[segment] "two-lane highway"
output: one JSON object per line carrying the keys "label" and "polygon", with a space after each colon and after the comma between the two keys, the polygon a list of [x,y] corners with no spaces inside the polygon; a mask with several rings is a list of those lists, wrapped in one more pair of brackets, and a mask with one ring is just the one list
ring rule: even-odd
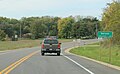
{"label": "two-lane highway", "polygon": [[[72,55],[64,52],[67,48],[70,48],[76,45],[81,45],[79,44],[75,44],[75,42],[70,42],[66,43],[63,43],[62,46],[62,52],[61,56],[57,56],[54,54],[46,54],[45,56],[41,56],[40,51],[40,47],[28,48],[21,49],[12,51],[5,52],[1,52],[0,55],[0,70],[2,73],[3,74],[120,74],[120,71],[97,63],[83,58],[81,58],[77,56]],[[89,40],[85,42],[88,43],[92,41],[94,42],[97,40]],[[1,71],[6,70],[3,72]],[[16,62],[18,63],[15,63]],[[11,66],[12,65],[14,66]],[[9,67],[10,66],[12,67]]]}

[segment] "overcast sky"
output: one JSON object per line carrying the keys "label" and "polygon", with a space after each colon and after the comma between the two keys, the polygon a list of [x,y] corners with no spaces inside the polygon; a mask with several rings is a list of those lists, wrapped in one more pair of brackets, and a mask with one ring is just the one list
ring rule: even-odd
{"label": "overcast sky", "polygon": [[47,16],[45,15],[53,16],[66,17],[71,15],[76,16],[74,15],[88,16],[92,16],[100,18],[101,15],[103,11],[103,7],[104,8],[106,7],[106,3],[109,3],[113,0],[0,0],[0,16],[8,17],[11,18],[15,18],[20,19],[22,17],[39,16]]}

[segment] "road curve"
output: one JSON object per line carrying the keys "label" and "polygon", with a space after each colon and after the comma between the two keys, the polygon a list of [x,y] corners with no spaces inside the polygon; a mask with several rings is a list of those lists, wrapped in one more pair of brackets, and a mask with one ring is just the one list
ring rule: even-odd
{"label": "road curve", "polygon": [[[84,45],[83,43],[69,42],[67,43],[63,43],[62,46],[62,52],[61,56],[56,56],[56,54],[46,54],[45,56],[41,56],[40,51],[39,52],[40,48],[40,47],[27,48],[16,50],[4,52],[0,52],[0,72],[2,71],[12,64],[24,57],[28,56],[26,60],[25,60],[9,72],[6,72],[10,70],[8,70],[3,73],[4,74],[120,74],[120,71],[106,66],[100,64],[83,58],[78,57],[74,55],[70,54],[64,52],[65,50],[74,46],[79,45],[79,46]],[[87,44],[91,42],[95,42],[98,40],[88,40],[84,42],[86,42],[86,44]],[[36,52],[37,50],[38,52],[30,56],[30,54]]]}

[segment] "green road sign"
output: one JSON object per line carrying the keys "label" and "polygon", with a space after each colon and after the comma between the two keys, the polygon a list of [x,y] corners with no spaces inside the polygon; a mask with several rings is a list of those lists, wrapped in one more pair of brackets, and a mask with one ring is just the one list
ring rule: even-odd
{"label": "green road sign", "polygon": [[113,34],[113,32],[105,32],[99,31],[98,34],[98,38],[112,38]]}

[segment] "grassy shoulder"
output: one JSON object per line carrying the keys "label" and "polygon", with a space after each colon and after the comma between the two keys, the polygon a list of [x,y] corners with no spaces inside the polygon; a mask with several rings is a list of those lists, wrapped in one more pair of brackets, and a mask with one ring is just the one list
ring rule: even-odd
{"label": "grassy shoulder", "polygon": [[30,47],[39,46],[40,44],[40,40],[20,40],[18,41],[1,41],[0,44],[0,51],[9,50],[11,50],[21,48]]}
{"label": "grassy shoulder", "polygon": [[[12,50],[22,48],[28,48],[33,47],[40,46],[41,42],[42,44],[42,39],[38,39],[40,40],[26,40],[12,41],[0,41],[0,51],[8,50]],[[59,40],[61,43],[66,42],[72,41],[72,39],[59,39]]]}
{"label": "grassy shoulder", "polygon": [[[95,44],[88,45],[80,47],[70,50],[70,52],[78,55],[86,56],[86,57],[101,61],[108,63],[109,63],[109,50],[108,48],[101,48],[99,44],[98,46],[99,43],[95,43]],[[111,63],[109,64],[117,65],[115,66],[120,66],[120,47],[116,46],[112,47],[111,48],[111,54],[112,52],[111,57]],[[101,59],[100,57],[101,54]]]}

